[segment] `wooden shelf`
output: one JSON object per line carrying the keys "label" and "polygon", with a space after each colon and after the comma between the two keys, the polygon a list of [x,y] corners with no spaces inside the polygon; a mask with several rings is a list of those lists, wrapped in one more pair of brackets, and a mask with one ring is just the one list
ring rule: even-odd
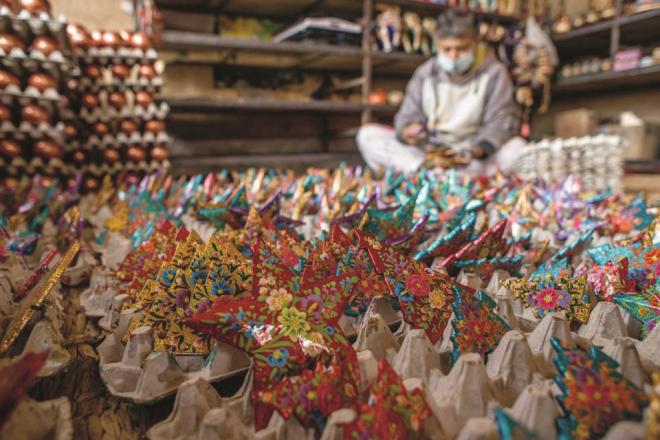
{"label": "wooden shelf", "polygon": [[223,14],[265,18],[280,21],[291,21],[303,16],[312,15],[332,15],[350,18],[355,18],[360,16],[362,12],[362,1],[350,0],[251,0],[156,0],[156,4],[159,8],[182,11],[216,14]]}
{"label": "wooden shelf", "polygon": [[633,69],[617,72],[612,71],[589,75],[583,75],[559,80],[553,87],[553,93],[560,95],[573,95],[577,93],[585,93],[596,92],[605,90],[612,91],[623,89],[634,88],[654,83],[660,82],[660,65],[655,65],[650,67]]}
{"label": "wooden shelf", "polygon": [[[660,159],[651,159],[649,160],[632,160],[626,161],[624,165],[624,169],[627,174],[645,174],[660,175]],[[660,191],[660,185],[656,188]]]}
{"label": "wooden shelf", "polygon": [[[444,4],[436,3],[427,1],[409,0],[380,0],[379,3],[391,4],[399,6],[404,9],[416,12],[423,14],[438,15],[451,7]],[[475,10],[474,13],[479,16],[489,21],[496,22],[503,24],[514,24],[521,20],[519,17],[507,15],[502,15],[497,13],[478,11]]]}
{"label": "wooden shelf", "polygon": [[345,46],[318,43],[288,42],[277,43],[253,39],[246,39],[227,37],[217,35],[180,31],[164,31],[160,48],[171,50],[237,50],[268,53],[299,54],[340,55],[344,57],[353,57],[358,59],[362,57],[362,51],[359,47]]}
{"label": "wooden shelf", "polygon": [[[247,65],[272,68],[278,66],[282,68],[303,68],[313,70],[330,70],[357,71],[361,69],[364,52],[360,47],[333,45],[320,43],[292,42],[275,43],[268,41],[223,37],[218,35],[179,31],[165,31],[159,49],[175,54],[163,53],[163,57],[170,63],[213,64],[226,64]],[[408,75],[426,59],[422,55],[399,52],[372,52],[375,74],[397,74]],[[243,56],[245,60],[233,58],[222,52],[233,53]],[[252,55],[246,57],[246,52]]]}
{"label": "wooden shelf", "polygon": [[381,113],[395,113],[399,107],[388,105],[366,105],[359,103],[324,101],[275,101],[263,100],[259,101],[253,100],[248,101],[215,99],[211,98],[163,98],[168,104],[173,112],[206,112],[229,111],[274,112],[305,112],[328,113],[360,113],[366,109]]}
{"label": "wooden shelf", "polygon": [[356,153],[322,153],[300,154],[274,154],[254,156],[217,156],[186,158],[179,158],[175,157],[171,159],[173,173],[178,175],[185,174],[194,174],[226,168],[230,169],[256,167],[291,169],[302,171],[310,167],[324,167],[333,168],[344,162],[350,165],[358,165],[363,163],[360,154]]}
{"label": "wooden shelf", "polygon": [[[221,14],[240,15],[254,17],[262,17],[287,21],[312,14],[317,16],[330,15],[358,18],[362,12],[362,2],[358,0],[279,0],[275,1],[253,0],[156,0],[157,7],[165,9]],[[400,6],[404,9],[422,14],[437,15],[450,8],[447,5],[425,1],[409,0],[380,0],[377,2]],[[520,21],[519,17],[490,12],[472,11],[487,20],[504,24],[513,24]]]}

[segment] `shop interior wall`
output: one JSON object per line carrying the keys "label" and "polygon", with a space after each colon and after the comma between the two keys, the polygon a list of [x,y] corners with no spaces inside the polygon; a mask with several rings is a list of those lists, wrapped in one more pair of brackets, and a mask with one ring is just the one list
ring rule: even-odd
{"label": "shop interior wall", "polygon": [[131,6],[132,1],[118,0],[51,0],[52,8],[55,16],[64,15],[69,22],[81,24],[90,29],[116,30],[133,29],[133,22],[131,16],[124,8],[124,4]]}

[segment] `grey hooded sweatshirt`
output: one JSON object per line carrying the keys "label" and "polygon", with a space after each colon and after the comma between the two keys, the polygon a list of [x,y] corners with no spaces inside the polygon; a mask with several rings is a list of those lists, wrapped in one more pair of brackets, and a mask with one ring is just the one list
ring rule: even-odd
{"label": "grey hooded sweatshirt", "polygon": [[476,145],[481,146],[487,154],[491,154],[517,133],[518,127],[517,108],[513,100],[514,88],[507,68],[495,58],[493,51],[481,44],[477,50],[476,60],[470,71],[455,80],[451,80],[440,67],[435,57],[422,64],[415,72],[407,86],[405,99],[394,120],[397,135],[400,139],[402,130],[411,123],[418,122],[425,126],[433,136],[434,144],[450,146],[459,150],[468,149]]}

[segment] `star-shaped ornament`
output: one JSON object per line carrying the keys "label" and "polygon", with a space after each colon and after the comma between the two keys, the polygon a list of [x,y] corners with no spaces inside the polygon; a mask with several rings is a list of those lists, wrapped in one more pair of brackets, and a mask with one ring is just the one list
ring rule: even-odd
{"label": "star-shaped ornament", "polygon": [[217,230],[223,230],[226,224],[237,229],[243,227],[242,216],[235,211],[245,211],[249,210],[249,203],[247,197],[247,192],[244,185],[240,185],[233,193],[222,195],[216,200],[201,206],[195,211],[195,215],[201,220],[209,221],[215,226]]}
{"label": "star-shaped ornament", "polygon": [[658,285],[650,287],[645,293],[625,293],[612,296],[612,300],[637,319],[643,323],[642,330],[642,336],[647,337],[653,330],[660,319],[660,290]]}
{"label": "star-shaped ornament", "polygon": [[550,273],[539,276],[528,278],[512,278],[501,282],[511,293],[514,299],[521,299],[526,306],[534,309],[537,315],[541,318],[550,313],[562,311],[566,312],[567,319],[576,320],[583,324],[588,323],[588,318],[594,304],[595,300],[586,288],[587,282],[587,275],[575,277],[569,275],[555,276]]}
{"label": "star-shaped ornament", "polygon": [[496,304],[485,292],[481,291],[475,293],[457,285],[453,287],[455,299],[453,305],[455,317],[452,323],[453,330],[451,337],[453,344],[453,349],[451,354],[453,362],[457,361],[461,354],[468,353],[477,353],[484,356],[495,349],[504,335],[510,328],[508,324],[495,314],[494,309]]}
{"label": "star-shaped ornament", "polygon": [[453,287],[455,283],[451,278],[439,272],[429,268],[422,263],[401,253],[392,247],[382,243],[374,237],[361,232],[357,231],[361,247],[367,250],[372,261],[375,272],[384,275],[390,293],[398,300],[404,321],[414,328],[423,329],[434,344],[441,337],[452,313],[451,305],[454,299]]}
{"label": "star-shaped ornament", "polygon": [[475,240],[464,245],[460,250],[446,258],[440,267],[445,267],[452,271],[458,271],[456,264],[460,261],[471,260],[478,260],[484,258],[493,258],[499,256],[506,247],[506,241],[503,236],[507,226],[507,220],[505,219],[485,231]]}
{"label": "star-shaped ornament", "polygon": [[588,353],[578,349],[569,349],[558,338],[553,338],[552,344],[557,353],[554,362],[560,374],[554,379],[562,393],[556,397],[565,414],[557,423],[560,433],[560,437],[581,439],[601,438],[615,423],[625,420],[641,420],[644,407],[648,404],[647,395],[623,377],[617,370],[618,364],[593,345]]}
{"label": "star-shaped ornament", "polygon": [[425,422],[434,415],[426,401],[422,390],[418,389],[407,391],[402,380],[390,366],[386,359],[380,359],[378,367],[378,377],[371,389],[367,399],[358,401],[355,407],[356,419],[343,427],[345,439],[402,439],[409,438],[424,439],[430,437],[426,432]]}
{"label": "star-shaped ornament", "polygon": [[447,257],[456,252],[468,242],[474,231],[474,227],[476,223],[476,213],[471,212],[463,219],[459,225],[445,234],[440,236],[429,245],[421,250],[415,255],[415,259],[420,260],[442,257]]}
{"label": "star-shaped ornament", "polygon": [[223,295],[215,301],[210,310],[195,314],[184,322],[195,329],[240,349],[251,355],[254,363],[253,396],[255,403],[255,424],[257,431],[265,427],[272,413],[272,407],[259,403],[259,393],[268,390],[285,377],[300,374],[308,363],[324,353],[336,356],[346,369],[348,376],[357,380],[359,373],[356,354],[338,325],[338,321],[346,304],[351,298],[358,279],[355,273],[345,273],[339,276],[327,278],[302,287],[300,277],[280,262],[269,245],[259,240],[253,251],[253,290],[250,298],[236,298]]}
{"label": "star-shaped ornament", "polygon": [[628,278],[628,260],[624,258],[617,263],[609,261],[603,266],[593,266],[588,275],[588,283],[592,286],[596,296],[601,300],[611,301],[613,296],[634,290],[634,285]]}
{"label": "star-shaped ornament", "polygon": [[[328,417],[335,411],[339,409],[352,406],[358,396],[357,384],[346,374],[342,365],[332,361],[328,365],[322,360],[318,360],[314,369],[305,369],[300,375],[292,376],[286,376],[269,390],[260,392],[258,398],[265,404],[273,406],[282,416],[286,421],[293,415],[305,427],[310,428],[315,427],[319,433],[323,431]],[[284,361],[277,351],[273,359],[277,362]]]}

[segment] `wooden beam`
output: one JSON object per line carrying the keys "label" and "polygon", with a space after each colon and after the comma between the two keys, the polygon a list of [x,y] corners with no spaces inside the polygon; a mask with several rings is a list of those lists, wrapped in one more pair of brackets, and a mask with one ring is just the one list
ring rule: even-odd
{"label": "wooden beam", "polygon": [[308,136],[299,138],[285,137],[255,139],[251,138],[241,139],[186,140],[175,137],[171,150],[173,159],[190,160],[200,157],[210,157],[241,156],[250,157],[266,155],[307,154],[322,153],[325,149],[318,137],[314,136]]}
{"label": "wooden beam", "polygon": [[304,7],[301,11],[296,14],[300,18],[304,18],[306,17],[317,8],[322,5],[326,1],[324,0],[316,0],[311,3],[311,4]]}
{"label": "wooden beam", "polygon": [[356,153],[327,153],[279,155],[236,156],[214,157],[201,157],[186,159],[172,158],[172,173],[176,175],[200,173],[219,170],[225,168],[232,169],[254,167],[261,167],[285,169],[291,169],[302,171],[310,167],[323,167],[332,168],[336,167],[342,162],[346,162],[350,165],[363,164],[360,154]]}
{"label": "wooden beam", "polygon": [[[364,79],[362,86],[362,101],[365,106],[369,104],[369,98],[372,92],[373,74],[372,44],[370,27],[373,17],[373,0],[363,0],[362,39],[362,51],[363,55],[362,76]],[[371,109],[366,107],[362,113],[362,123],[365,124],[371,121]]]}
{"label": "wooden beam", "polygon": [[322,53],[341,56],[358,58],[362,56],[362,51],[356,47],[316,43],[294,42],[286,42],[276,43],[268,41],[246,39],[190,32],[172,31],[164,31],[160,47],[167,49],[180,50],[209,50],[232,49],[256,52],[302,54],[317,54]]}

